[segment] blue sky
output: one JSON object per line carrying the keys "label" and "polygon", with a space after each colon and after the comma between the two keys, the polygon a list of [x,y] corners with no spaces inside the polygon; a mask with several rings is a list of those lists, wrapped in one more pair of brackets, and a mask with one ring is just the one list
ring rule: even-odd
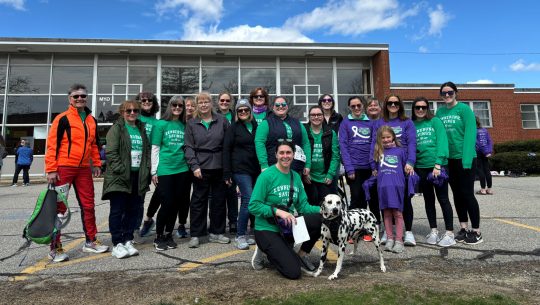
{"label": "blue sky", "polygon": [[0,37],[88,38],[252,41],[344,43],[388,43],[390,48],[391,82],[396,83],[441,83],[448,80],[460,83],[495,83],[514,84],[520,88],[540,88],[540,16],[540,1],[532,0],[500,1],[475,0],[431,1],[377,0],[274,0],[260,1],[238,0],[161,0],[155,1],[129,0],[0,0]]}

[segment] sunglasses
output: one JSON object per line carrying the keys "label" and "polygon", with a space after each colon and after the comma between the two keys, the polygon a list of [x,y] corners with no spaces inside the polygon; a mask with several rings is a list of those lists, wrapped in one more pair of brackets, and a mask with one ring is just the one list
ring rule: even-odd
{"label": "sunglasses", "polygon": [[152,103],[152,100],[148,99],[141,99],[141,101],[140,99],[141,103]]}
{"label": "sunglasses", "polygon": [[415,106],[414,109],[417,110],[427,110],[428,107],[426,106]]}
{"label": "sunglasses", "polygon": [[171,103],[171,108],[183,108],[184,106],[184,104],[178,103]]}
{"label": "sunglasses", "polygon": [[333,99],[329,98],[323,98],[319,101],[324,102],[333,102]]}
{"label": "sunglasses", "polygon": [[253,98],[262,99],[266,98],[265,97],[264,95],[254,95]]}
{"label": "sunglasses", "polygon": [[87,95],[86,94],[83,94],[79,95],[71,95],[72,98],[75,99],[75,100],[80,98],[85,99],[87,98]]}
{"label": "sunglasses", "polygon": [[285,102],[281,102],[283,103],[276,103],[275,102],[274,107],[287,107],[287,103]]}
{"label": "sunglasses", "polygon": [[229,99],[221,99],[218,101],[223,102],[231,102],[231,100]]}
{"label": "sunglasses", "polygon": [[315,118],[319,117],[319,118],[323,117],[323,114],[321,113],[316,113],[314,114],[310,114],[310,117]]}
{"label": "sunglasses", "polygon": [[440,96],[444,96],[443,97],[447,95],[450,96],[454,96],[455,92],[456,91],[451,90],[449,91],[442,91],[440,92]]}
{"label": "sunglasses", "polygon": [[387,106],[391,106],[398,107],[400,106],[400,103],[398,102],[393,101],[389,101],[388,103],[387,101]]}
{"label": "sunglasses", "polygon": [[362,107],[362,105],[360,104],[356,104],[348,106],[352,109],[361,109]]}
{"label": "sunglasses", "polygon": [[126,108],[125,113],[130,114],[137,114],[141,111],[138,109],[127,109]]}
{"label": "sunglasses", "polygon": [[292,139],[278,139],[277,142],[280,143],[293,143]]}
{"label": "sunglasses", "polygon": [[239,114],[250,113],[250,109],[248,108],[241,108],[237,110],[238,115]]}

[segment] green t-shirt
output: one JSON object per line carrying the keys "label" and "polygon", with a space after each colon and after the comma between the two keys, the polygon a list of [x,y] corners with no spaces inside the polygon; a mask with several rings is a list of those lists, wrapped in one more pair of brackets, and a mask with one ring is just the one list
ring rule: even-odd
{"label": "green t-shirt", "polygon": [[248,131],[251,133],[253,132],[253,126],[251,122],[252,121],[247,121],[249,122],[245,122],[245,125]]}
{"label": "green t-shirt", "polygon": [[81,118],[82,122],[84,122],[87,116],[87,115],[86,111],[82,110],[84,111],[78,111],[78,113]]}
{"label": "green t-shirt", "polygon": [[335,178],[336,171],[339,164],[340,159],[339,154],[339,149],[338,138],[334,131],[332,131],[332,158],[329,165],[328,172],[325,172],[324,158],[323,153],[322,136],[323,132],[322,131],[316,134],[310,129],[309,133],[310,132],[313,137],[314,141],[313,149],[311,155],[312,160],[311,163],[310,176],[313,181],[320,183],[324,183],[325,178],[332,180]]}
{"label": "green t-shirt", "polygon": [[264,119],[265,121],[266,115],[267,117],[267,113],[266,111],[258,114],[257,113],[253,113],[253,115],[257,123],[260,124]]}
{"label": "green t-shirt", "polygon": [[177,174],[188,171],[188,166],[185,157],[183,148],[184,146],[184,139],[185,125],[181,122],[176,120],[172,121],[159,120],[153,129],[152,136],[152,145],[160,146],[159,159],[157,170],[157,176]]}
{"label": "green t-shirt", "polygon": [[158,121],[154,116],[146,116],[140,115],[139,118],[140,121],[144,123],[145,123],[145,130],[148,138],[150,139],[151,137],[151,133],[153,128]]}
{"label": "green t-shirt", "polygon": [[448,141],[444,125],[438,117],[434,117],[429,120],[417,120],[413,121],[416,129],[417,150],[416,159],[416,167],[421,168],[433,168],[435,164],[446,165],[448,156]]}
{"label": "green t-shirt", "polygon": [[201,119],[201,123],[204,125],[207,130],[209,129],[212,122],[213,121],[208,121],[208,122],[204,120]]}
{"label": "green t-shirt", "polygon": [[232,120],[232,112],[230,111],[225,114],[222,115],[227,119],[230,124]]}
{"label": "green t-shirt", "polygon": [[264,171],[258,178],[254,187],[249,205],[249,211],[256,217],[255,222],[255,230],[264,230],[268,231],[279,232],[279,228],[274,224],[270,224],[266,218],[272,217],[275,209],[272,205],[280,205],[286,207],[289,201],[290,179],[290,175],[294,174],[293,185],[294,189],[293,198],[293,204],[290,210],[295,210],[300,214],[319,213],[321,207],[309,205],[306,194],[301,181],[300,175],[292,170],[287,174],[283,173],[274,165]]}
{"label": "green t-shirt", "polygon": [[476,156],[476,122],[474,112],[465,104],[458,102],[455,106],[450,109],[444,106],[437,109],[436,117],[440,118],[446,129],[449,147],[449,159],[462,159],[463,169],[471,169],[472,165],[472,161]]}
{"label": "green t-shirt", "polygon": [[130,124],[125,123],[125,127],[126,127],[131,140],[131,171],[135,171],[139,170],[142,157],[143,143],[142,137],[137,127],[129,125]]}

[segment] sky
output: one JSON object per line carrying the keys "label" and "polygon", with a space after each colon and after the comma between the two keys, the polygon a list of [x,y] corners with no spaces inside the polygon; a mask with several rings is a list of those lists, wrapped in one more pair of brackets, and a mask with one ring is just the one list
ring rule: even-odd
{"label": "sky", "polygon": [[518,88],[540,88],[540,1],[534,0],[503,1],[499,0],[410,1],[400,0],[268,0],[264,1],[236,0],[156,0],[0,0],[0,37],[51,38],[77,38],[212,41],[351,43],[365,44],[378,43],[389,44],[391,83],[441,83],[449,80],[458,83],[501,84],[514,84]]}

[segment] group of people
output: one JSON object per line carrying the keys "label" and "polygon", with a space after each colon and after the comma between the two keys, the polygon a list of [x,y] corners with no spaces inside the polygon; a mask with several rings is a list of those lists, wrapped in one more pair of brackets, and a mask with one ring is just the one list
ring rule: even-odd
{"label": "group of people", "polygon": [[[369,208],[384,227],[385,249],[396,253],[416,244],[412,228],[414,218],[410,195],[415,194],[413,175],[418,178],[431,230],[425,242],[446,247],[456,243],[475,244],[482,242],[479,207],[474,192],[477,129],[474,114],[468,106],[457,101],[458,88],[451,81],[441,85],[439,93],[446,105],[433,114],[428,100],[421,97],[414,100],[412,119],[406,116],[403,102],[398,95],[390,94],[381,105],[376,99],[354,96],[348,99],[349,113],[345,118],[335,111],[335,99],[329,94],[321,95],[317,105],[310,108],[306,125],[289,115],[290,101],[279,95],[272,102],[264,88],[255,88],[247,99],[240,99],[235,104],[232,95],[223,91],[215,102],[209,92],[201,92],[192,99],[176,95],[170,99],[160,120],[154,118],[160,106],[154,93],[142,92],[132,101],[124,101],[118,109],[119,117],[107,134],[106,156],[107,160],[102,199],[110,201],[109,223],[114,257],[123,258],[138,254],[134,241],[134,235],[147,236],[154,225],[156,229],[155,249],[161,251],[178,247],[172,235],[178,218],[177,238],[188,237],[186,223],[189,214],[189,248],[196,248],[206,241],[225,244],[231,241],[226,235],[227,219],[230,233],[236,233],[235,244],[238,249],[249,249],[249,245],[258,245],[251,262],[255,269],[262,269],[267,259],[287,278],[299,278],[301,268],[316,269],[307,257],[320,234],[319,204],[327,194],[336,193],[341,164],[350,190],[350,208]],[[87,241],[83,249],[90,252],[103,252],[109,250],[95,239],[95,218],[93,208],[93,183],[82,183],[101,173],[95,121],[86,106],[86,87],[75,84],[69,91],[70,109],[55,118],[49,136],[46,160],[48,181],[57,185],[73,184],[77,192]],[[304,215],[310,239],[302,244],[298,252],[293,252],[290,226],[297,221],[294,215]],[[58,235],[51,248],[50,257],[56,261],[67,260]],[[435,196],[443,212],[446,233],[439,235],[436,219]],[[460,229],[454,234],[452,209],[448,195],[448,183],[452,189]],[[153,183],[156,189],[144,214],[144,198]],[[254,236],[249,235],[249,224],[253,228]],[[238,207],[238,188],[241,201]],[[372,236],[363,236],[369,242]]]}

